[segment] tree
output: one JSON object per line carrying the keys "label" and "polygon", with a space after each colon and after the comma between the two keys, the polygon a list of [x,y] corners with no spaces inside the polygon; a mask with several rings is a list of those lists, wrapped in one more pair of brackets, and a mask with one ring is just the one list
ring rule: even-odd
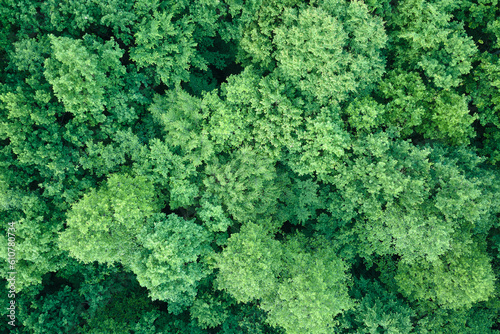
{"label": "tree", "polygon": [[380,113],[382,117],[381,123],[385,125],[394,125],[398,127],[403,137],[407,137],[417,134],[422,135],[425,139],[440,140],[453,144],[466,144],[475,134],[472,124],[477,117],[470,115],[468,107],[469,98],[465,95],[461,95],[454,91],[435,89],[425,84],[418,73],[407,71],[403,72],[399,70],[397,72],[391,71],[380,86],[380,94],[387,102],[385,113]]}
{"label": "tree", "polygon": [[498,146],[500,135],[499,129],[500,127],[500,114],[499,110],[500,94],[500,86],[497,78],[500,70],[500,59],[498,55],[485,53],[480,58],[480,64],[475,70],[474,75],[467,89],[473,98],[473,103],[478,109],[479,120],[484,129],[484,139],[481,143],[481,152],[488,157],[493,164],[500,160],[500,147]]}
{"label": "tree", "polygon": [[189,74],[188,70],[192,63],[202,69],[206,69],[206,65],[201,58],[195,51],[195,44],[192,37],[194,27],[187,16],[178,20],[172,21],[172,15],[165,12],[155,12],[151,20],[144,20],[135,36],[136,47],[134,47],[131,53],[131,59],[135,61],[139,68],[153,65],[155,69],[157,82],[162,83],[170,87],[178,86],[180,82],[189,80]]}
{"label": "tree", "polygon": [[[373,87],[373,83],[378,81],[384,71],[384,60],[381,55],[380,50],[385,46],[386,36],[380,19],[369,15],[366,6],[361,2],[351,2],[335,1],[335,4],[328,2],[318,1],[318,7],[310,6],[299,10],[286,8],[283,14],[283,22],[275,31],[273,40],[276,50],[274,55],[276,59],[280,77],[291,82],[299,88],[307,99],[313,99],[323,105],[331,101],[341,102],[347,98],[348,94],[361,93]],[[342,8],[343,14],[339,10],[336,6]]]}
{"label": "tree", "polygon": [[274,240],[262,226],[251,223],[244,224],[239,233],[233,234],[228,240],[227,245],[222,253],[216,257],[217,264],[216,265],[219,270],[216,282],[217,287],[222,290],[226,291],[239,302],[247,302],[258,299],[271,298],[275,295],[277,287],[277,277],[282,269],[281,256],[282,250],[278,241]]}
{"label": "tree", "polygon": [[459,244],[437,261],[431,263],[424,261],[410,264],[400,263],[395,278],[402,293],[413,300],[429,300],[446,309],[470,309],[474,303],[491,298],[494,290],[494,277],[489,258],[486,253],[475,245]]}
{"label": "tree", "polygon": [[354,308],[346,312],[340,320],[340,327],[346,330],[339,333],[375,333],[382,330],[391,333],[410,333],[413,329],[412,318],[416,314],[405,301],[398,298],[395,293],[388,290],[376,280],[367,279],[360,277],[355,283],[351,292],[356,298],[357,303]]}
{"label": "tree", "polygon": [[69,286],[65,286],[64,288],[53,294],[49,294],[40,298],[40,299],[32,302],[31,309],[37,311],[33,312],[24,311],[29,314],[22,322],[25,327],[30,328],[33,332],[38,334],[53,333],[75,333],[82,321],[83,305],[83,298],[74,291]]}
{"label": "tree", "polygon": [[205,264],[201,263],[211,250],[209,246],[209,235],[203,227],[196,224],[193,220],[187,221],[174,214],[169,215],[166,219],[162,214],[157,214],[151,219],[152,223],[142,227],[141,233],[136,237],[142,248],[132,261],[125,262],[137,276],[138,282],[149,290],[150,299],[169,302],[168,310],[175,314],[181,313],[186,307],[192,305],[197,294],[197,286],[201,280],[207,276],[210,272]]}
{"label": "tree", "polygon": [[290,238],[285,246],[283,261],[283,268],[279,279],[280,283],[274,296],[263,300],[261,308],[268,311],[268,321],[271,325],[283,327],[287,333],[330,333],[339,323],[333,319],[354,306],[348,294],[348,286],[349,278],[346,274],[347,266],[323,240],[313,240],[312,244],[318,244],[316,249],[304,251],[306,243],[312,242],[298,236]]}
{"label": "tree", "polygon": [[243,147],[230,155],[228,159],[215,160],[212,164],[208,164],[205,170],[206,176],[203,181],[205,188],[205,193],[214,196],[220,203],[224,205],[228,213],[236,220],[240,222],[261,221],[260,217],[264,217],[263,221],[276,211],[277,199],[280,193],[276,180],[276,172],[271,159],[258,153],[250,147]]}
{"label": "tree", "polygon": [[79,201],[73,205],[71,211],[68,212],[67,223],[67,229],[59,236],[59,246],[69,252],[71,256],[86,263],[97,261],[101,263],[110,263],[119,262],[128,263],[138,249],[137,237],[148,218],[160,209],[152,185],[145,177],[132,177],[125,175],[114,174],[110,176],[104,185],[96,191],[93,189]]}
{"label": "tree", "polygon": [[[473,228],[478,228],[478,235],[491,228],[491,216],[496,211],[492,196],[496,191],[487,172],[483,172],[484,178],[478,178],[469,171],[482,162],[474,153],[455,151],[456,157],[451,156],[438,146],[421,148],[416,147],[406,142],[391,140],[389,133],[379,133],[375,135],[368,135],[354,145],[355,158],[346,163],[332,182],[336,190],[330,194],[331,201],[328,206],[333,218],[346,222],[347,228],[358,235],[359,251],[362,256],[396,254],[401,257],[401,261],[411,263],[423,258],[432,262],[449,250],[453,240],[467,240],[474,232]],[[481,228],[485,223],[490,225]]]}
{"label": "tree", "polygon": [[[64,105],[66,111],[72,113],[77,121],[92,125],[96,125],[105,121],[104,109],[107,102],[105,87],[115,85],[115,80],[125,73],[125,68],[121,65],[119,60],[123,55],[116,42],[110,41],[101,46],[90,36],[84,40],[88,46],[82,45],[81,41],[63,37],[57,38],[52,36],[51,41],[53,52],[53,58],[48,59],[45,64],[46,68],[45,75],[55,94]],[[96,54],[92,54],[87,48],[94,49]]]}
{"label": "tree", "polygon": [[310,251],[304,251],[307,240],[299,235],[282,244],[273,238],[260,226],[250,223],[244,225],[240,232],[231,236],[225,249],[216,259],[219,272],[216,283],[219,289],[226,291],[239,302],[260,301],[260,308],[268,312],[267,322],[272,326],[284,328],[287,333],[301,333],[305,331],[312,333],[329,333],[337,323],[332,318],[353,306],[347,292],[346,265],[332,250],[319,240],[312,240],[314,249]]}
{"label": "tree", "polygon": [[395,47],[394,48],[396,67],[404,67],[405,62],[408,69],[422,71],[425,77],[429,79],[435,87],[446,90],[461,85],[463,81],[462,76],[468,73],[471,69],[472,58],[478,50],[472,40],[466,33],[462,22],[453,20],[452,11],[458,6],[456,2],[445,0],[436,1],[414,0],[408,0],[401,3],[396,14],[391,17],[391,24],[394,28]]}

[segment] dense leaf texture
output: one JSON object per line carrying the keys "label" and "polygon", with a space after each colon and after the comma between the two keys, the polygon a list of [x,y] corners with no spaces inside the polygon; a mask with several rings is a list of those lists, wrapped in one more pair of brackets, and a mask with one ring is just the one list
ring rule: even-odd
{"label": "dense leaf texture", "polygon": [[[0,270],[3,283],[16,271],[15,290],[0,284],[2,306],[16,301],[16,328],[2,321],[0,332],[31,333],[180,333],[266,334],[395,333],[499,334],[500,222],[500,2],[496,0],[310,0],[143,0],[63,1],[5,0],[0,5],[0,257],[6,263]],[[0,313],[5,319],[9,309],[2,307]]]}

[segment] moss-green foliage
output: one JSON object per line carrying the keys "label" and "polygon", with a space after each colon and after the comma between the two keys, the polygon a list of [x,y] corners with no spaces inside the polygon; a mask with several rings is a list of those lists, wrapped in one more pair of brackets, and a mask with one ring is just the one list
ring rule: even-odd
{"label": "moss-green foliage", "polygon": [[[16,1],[0,1],[0,250],[2,283],[10,276],[9,253],[15,247],[16,290],[9,292],[5,283],[0,288],[1,305],[8,305],[12,293],[16,294],[16,329],[3,320],[0,333],[180,333],[266,334],[341,333],[499,333],[500,223],[500,2],[496,0],[310,0],[148,0]],[[7,307],[1,306],[0,313],[6,321]]]}
{"label": "moss-green foliage", "polygon": [[470,308],[476,302],[486,300],[491,296],[494,290],[494,275],[487,255],[479,249],[471,249],[471,246],[457,246],[462,248],[458,250],[453,249],[442,256],[442,258],[432,263],[424,261],[412,264],[400,263],[395,278],[402,294],[413,300],[431,300],[443,308],[450,309]]}
{"label": "moss-green foliage", "polygon": [[206,175],[203,181],[206,194],[215,197],[219,202],[223,204],[229,214],[235,219],[241,222],[265,220],[275,213],[276,201],[280,194],[279,188],[277,182],[277,175],[271,159],[261,155],[250,147],[244,147],[230,155],[227,161],[215,161],[208,166],[205,171]]}
{"label": "moss-green foliage", "polygon": [[257,225],[251,223],[244,225],[239,233],[231,236],[228,241],[228,245],[217,259],[217,266],[220,271],[217,283],[218,287],[225,290],[240,302],[248,302],[256,299],[260,300],[260,308],[268,312],[267,322],[274,326],[283,327],[287,333],[327,333],[333,329],[336,323],[332,318],[353,306],[347,292],[347,284],[346,265],[336,254],[319,240],[313,240],[314,244],[321,247],[307,250],[306,243],[311,241],[298,234],[283,244],[273,239],[265,230]]}
{"label": "moss-green foliage", "polygon": [[161,300],[169,302],[169,310],[178,314],[185,306],[189,306],[193,303],[197,293],[197,286],[200,280],[206,277],[209,272],[203,262],[204,258],[210,251],[208,234],[204,228],[193,221],[187,221],[172,213],[166,219],[160,215],[154,217],[153,226],[144,226],[138,237],[138,241],[143,247],[142,254],[135,258],[128,264],[136,275],[139,283],[150,291],[150,297],[154,300]]}
{"label": "moss-green foliage", "polygon": [[497,163],[500,159],[500,148],[499,144],[500,140],[500,84],[499,80],[500,68],[500,60],[497,53],[491,54],[485,52],[479,59],[480,63],[476,69],[475,75],[471,81],[468,89],[473,99],[474,104],[478,110],[480,124],[485,127],[484,139],[481,152],[489,157],[492,163]]}
{"label": "moss-green foliage", "polygon": [[71,256],[86,263],[97,261],[101,263],[128,262],[137,247],[137,237],[147,220],[158,208],[152,185],[143,177],[132,178],[125,175],[114,174],[107,181],[106,185],[97,191],[92,190],[76,203],[68,213],[67,222],[68,228],[61,234],[59,243],[61,248],[68,251]]}
{"label": "moss-green foliage", "polygon": [[388,290],[376,281],[362,278],[356,280],[352,290],[352,293],[359,302],[354,309],[344,313],[340,320],[340,327],[348,333],[376,333],[381,331],[391,333],[410,333],[412,330],[412,318],[416,315],[405,301],[398,298],[396,294]]}
{"label": "moss-green foliage", "polygon": [[338,323],[331,318],[351,308],[354,304],[348,295],[349,276],[345,272],[347,268],[345,263],[335,253],[323,239],[311,241],[317,247],[308,250],[306,245],[311,240],[303,239],[298,235],[288,240],[284,247],[282,262],[282,270],[278,282],[277,290],[274,296],[262,300],[261,307],[268,312],[268,321],[271,325],[283,327],[286,333],[330,333]]}
{"label": "moss-green foliage", "polygon": [[380,86],[380,93],[387,102],[385,110],[377,113],[381,119],[376,124],[394,125],[399,128],[403,137],[413,135],[418,133],[427,139],[437,139],[454,144],[461,144],[468,143],[470,139],[475,136],[472,124],[477,117],[470,115],[468,108],[470,97],[446,90],[436,89],[426,86],[420,76],[416,72],[404,71],[391,72]]}

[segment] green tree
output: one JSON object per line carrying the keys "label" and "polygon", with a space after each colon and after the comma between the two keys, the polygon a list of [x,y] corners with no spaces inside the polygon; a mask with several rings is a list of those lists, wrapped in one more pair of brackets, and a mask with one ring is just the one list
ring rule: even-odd
{"label": "green tree", "polygon": [[395,278],[402,293],[414,300],[431,300],[438,305],[446,309],[466,309],[471,308],[473,304],[479,301],[484,301],[493,296],[495,278],[491,267],[490,260],[486,253],[475,245],[457,244],[452,250],[448,252],[437,261],[431,263],[424,261],[410,264],[400,263]]}
{"label": "green tree", "polygon": [[[125,68],[121,64],[119,60],[123,55],[116,42],[112,40],[101,46],[97,41],[93,41],[92,37],[87,35],[85,41],[88,46],[84,45],[81,41],[63,37],[57,38],[52,36],[51,41],[53,50],[52,57],[45,62],[45,75],[55,94],[64,105],[66,111],[73,114],[76,121],[96,125],[105,121],[104,110],[108,100],[105,96],[107,86],[116,85],[117,78],[125,73]],[[95,50],[94,52],[89,52],[88,48]]]}
{"label": "green tree", "polygon": [[345,330],[339,333],[376,333],[382,331],[389,333],[411,333],[413,329],[412,317],[416,314],[405,301],[398,298],[394,292],[390,292],[381,284],[374,280],[369,280],[362,277],[356,281],[351,292],[356,298],[359,301],[353,309],[346,312],[340,320],[340,327]]}
{"label": "green tree", "polygon": [[426,139],[441,140],[453,144],[466,144],[475,134],[472,124],[476,117],[471,115],[468,108],[469,99],[465,94],[461,95],[454,91],[431,88],[425,84],[418,72],[402,71],[390,72],[387,77],[380,85],[380,94],[387,101],[386,110],[380,114],[382,118],[381,124],[398,126],[402,136],[406,137],[416,134],[420,134]]}
{"label": "green tree", "polygon": [[264,228],[254,224],[245,224],[240,232],[231,236],[225,249],[216,259],[219,272],[216,283],[219,289],[225,290],[239,302],[260,301],[260,308],[268,312],[267,322],[272,326],[284,328],[287,333],[329,333],[337,323],[333,318],[353,306],[348,295],[346,269],[344,262],[328,247],[319,240],[313,241],[313,250],[304,250],[309,241],[299,235],[283,244],[271,237]]}
{"label": "green tree", "polygon": [[189,81],[189,74],[188,70],[192,64],[206,70],[206,65],[197,53],[195,48],[196,44],[192,38],[194,26],[188,17],[184,17],[178,20],[172,20],[173,15],[165,12],[155,12],[150,20],[144,20],[139,26],[139,31],[134,35],[136,44],[131,53],[131,59],[135,61],[139,68],[152,65],[156,72],[155,79],[160,82],[170,87],[173,87],[180,84],[180,81]]}
{"label": "green tree", "polygon": [[476,233],[481,234],[491,228],[493,214],[496,210],[494,195],[497,189],[485,170],[481,179],[471,172],[475,168],[480,168],[481,159],[473,153],[465,151],[451,151],[458,156],[450,156],[450,151],[436,147],[417,148],[409,143],[390,139],[390,135],[386,133],[365,136],[353,146],[355,158],[347,162],[333,179],[332,183],[336,190],[329,195],[331,201],[328,205],[333,218],[346,222],[346,229],[357,234],[358,250],[362,256],[396,254],[405,262],[411,263],[423,258],[431,262],[450,249],[453,240],[467,240],[478,229]]}
{"label": "green tree", "polygon": [[71,256],[86,263],[97,261],[101,263],[128,262],[139,248],[137,237],[149,217],[159,210],[159,204],[152,184],[144,177],[132,177],[125,175],[115,174],[110,176],[105,184],[97,190],[93,189],[79,201],[73,205],[68,214],[66,230],[59,236],[59,244],[61,248],[68,251]]}
{"label": "green tree", "polygon": [[312,250],[307,250],[306,243],[312,242],[296,236],[290,239],[285,246],[283,260],[283,270],[280,274],[278,287],[275,295],[262,301],[261,308],[268,311],[268,321],[271,325],[283,327],[287,333],[331,333],[338,324],[333,318],[353,307],[353,303],[348,294],[348,282],[349,278],[346,274],[347,266],[323,240],[313,240],[313,244],[318,245]]}
{"label": "green tree", "polygon": [[271,298],[276,293],[277,285],[277,278],[282,268],[281,259],[282,250],[278,241],[273,239],[272,237],[262,226],[251,223],[244,224],[239,233],[233,234],[228,240],[227,245],[222,252],[216,257],[217,261],[216,265],[219,271],[216,282],[218,288],[227,292],[239,302],[248,302],[256,299]]}
{"label": "green tree", "polygon": [[497,163],[500,159],[500,149],[499,145],[500,133],[500,84],[498,80],[498,76],[500,72],[500,57],[495,54],[484,53],[480,58],[480,65],[475,69],[473,77],[467,88],[473,99],[473,103],[478,109],[479,120],[484,129],[484,138],[480,144],[481,152],[485,155],[489,157],[492,163]]}
{"label": "green tree", "polygon": [[151,299],[169,302],[168,310],[176,315],[184,310],[186,306],[191,306],[197,294],[197,286],[201,280],[207,276],[210,272],[204,262],[204,257],[210,253],[209,241],[209,235],[205,229],[193,221],[187,221],[173,213],[165,218],[163,214],[158,214],[152,217],[151,223],[143,227],[137,238],[142,248],[141,252],[135,256],[131,262],[125,262],[137,276],[138,282],[148,289]]}
{"label": "green tree", "polygon": [[341,102],[345,100],[348,94],[361,93],[371,88],[381,77],[384,71],[384,60],[381,54],[381,49],[385,46],[386,38],[382,22],[379,18],[369,15],[367,8],[362,2],[326,1],[318,1],[318,7],[311,6],[301,9],[285,9],[282,15],[282,23],[274,32],[273,43],[276,49],[274,56],[277,62],[277,67],[282,78],[291,82],[299,88],[307,99],[313,99],[321,104],[331,101]]}
{"label": "green tree", "polygon": [[82,321],[82,314],[84,310],[83,303],[83,298],[74,291],[69,286],[65,286],[64,288],[55,293],[46,295],[41,297],[37,300],[32,302],[31,308],[32,312],[27,312],[27,317],[22,320],[23,325],[38,334],[53,333],[63,334],[64,333],[76,333]]}
{"label": "green tree", "polygon": [[452,11],[458,7],[458,3],[447,0],[430,1],[422,0],[408,0],[402,2],[398,7],[397,14],[391,17],[391,24],[394,28],[394,36],[396,44],[394,48],[396,67],[407,67],[412,70],[422,71],[425,77],[430,79],[434,86],[446,90],[459,86],[463,81],[462,76],[466,74],[471,70],[472,58],[478,50],[473,41],[466,33],[462,21],[453,20]]}
{"label": "green tree", "polygon": [[228,213],[236,220],[242,222],[252,221],[257,222],[261,220],[264,221],[276,212],[277,199],[280,194],[277,182],[277,177],[275,168],[271,159],[258,153],[250,147],[245,146],[230,155],[228,159],[221,158],[216,160],[212,163],[207,165],[205,172],[206,176],[203,181],[206,193],[214,196],[218,201],[224,205]]}

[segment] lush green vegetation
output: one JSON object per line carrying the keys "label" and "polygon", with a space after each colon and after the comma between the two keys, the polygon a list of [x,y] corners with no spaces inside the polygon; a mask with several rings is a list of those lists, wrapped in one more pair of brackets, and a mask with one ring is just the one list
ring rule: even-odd
{"label": "lush green vegetation", "polygon": [[10,222],[15,222],[16,280],[16,328],[7,323],[9,265],[2,265],[0,332],[46,334],[101,333],[215,333],[232,334],[423,333],[477,334],[500,333],[500,2],[496,0],[309,0],[89,0],[71,1],[3,0],[0,9],[0,258],[7,264]]}

